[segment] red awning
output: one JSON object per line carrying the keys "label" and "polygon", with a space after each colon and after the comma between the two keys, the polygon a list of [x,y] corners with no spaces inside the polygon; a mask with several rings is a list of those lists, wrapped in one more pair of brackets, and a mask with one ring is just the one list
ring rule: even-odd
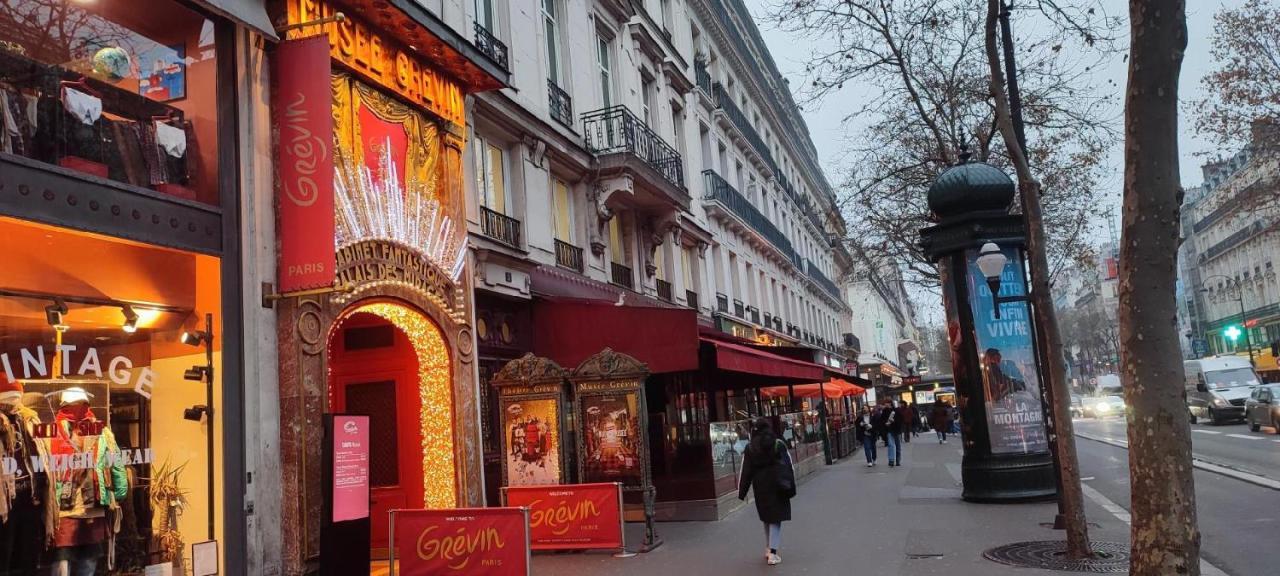
{"label": "red awning", "polygon": [[789,390],[787,386],[777,386],[761,389],[761,394],[766,397],[786,397],[790,391],[793,391],[796,397],[807,398],[816,398],[822,395],[831,399],[861,395],[866,392],[864,388],[840,379],[833,379],[822,384],[814,383],[794,385]]}
{"label": "red awning", "polygon": [[823,379],[825,370],[819,365],[761,351],[749,346],[703,337],[701,341],[713,347],[716,367],[720,370],[770,377],[793,379],[811,382]]}
{"label": "red awning", "polygon": [[532,316],[534,354],[550,358],[571,371],[583,361],[607,347],[645,362],[652,373],[676,372],[697,370],[699,365],[697,313],[691,309],[630,306],[598,301],[549,298],[535,298]]}

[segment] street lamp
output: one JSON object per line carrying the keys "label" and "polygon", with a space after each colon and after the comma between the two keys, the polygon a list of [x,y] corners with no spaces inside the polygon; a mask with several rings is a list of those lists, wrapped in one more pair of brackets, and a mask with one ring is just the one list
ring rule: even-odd
{"label": "street lamp", "polygon": [[1008,259],[997,244],[990,242],[983,244],[980,250],[980,256],[975,260],[980,271],[984,276],[992,296],[994,319],[1001,319],[1000,309],[1002,304],[1009,302],[1023,302],[1028,301],[1028,295],[1000,296],[1001,275],[1007,263]]}
{"label": "street lamp", "polygon": [[[1230,285],[1234,285],[1236,293],[1234,298],[1239,305],[1240,311],[1241,323],[1240,327],[1231,326],[1224,330],[1224,335],[1234,343],[1238,341],[1241,329],[1243,328],[1245,339],[1245,343],[1248,353],[1251,365],[1255,364],[1254,352],[1252,348],[1250,332],[1243,300],[1243,288],[1239,281],[1224,275],[1211,275],[1202,280],[1199,292],[1204,293],[1210,293],[1209,289],[1203,287],[1204,283],[1209,280],[1215,278],[1222,278]],[[1234,337],[1232,334],[1234,328]]]}

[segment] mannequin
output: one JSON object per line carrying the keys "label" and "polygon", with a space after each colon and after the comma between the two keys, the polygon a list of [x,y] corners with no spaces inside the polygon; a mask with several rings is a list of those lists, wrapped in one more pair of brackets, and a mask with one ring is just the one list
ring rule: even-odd
{"label": "mannequin", "polygon": [[108,457],[119,450],[113,434],[90,410],[88,394],[80,387],[71,387],[60,392],[60,407],[55,418],[56,437],[51,439],[49,451],[53,461],[76,462],[86,458],[91,463],[88,467],[65,466],[51,471],[54,479],[59,517],[54,541],[53,574],[57,576],[93,576],[105,547],[109,568],[114,555],[114,538],[118,528],[118,503],[127,496],[129,487],[125,469],[118,459]]}
{"label": "mannequin", "polygon": [[55,522],[53,487],[46,472],[48,460],[45,444],[34,437],[34,429],[41,421],[36,413],[22,404],[23,387],[21,382],[9,380],[4,372],[0,371],[0,459],[5,465],[0,483],[0,574],[18,576],[35,576],[40,556],[48,543],[52,541]]}

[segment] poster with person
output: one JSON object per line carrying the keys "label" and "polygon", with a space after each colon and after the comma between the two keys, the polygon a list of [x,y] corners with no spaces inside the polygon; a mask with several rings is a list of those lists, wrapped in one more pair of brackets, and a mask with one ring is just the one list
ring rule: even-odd
{"label": "poster with person", "polygon": [[640,456],[641,442],[638,417],[638,398],[636,392],[620,392],[622,393],[582,396],[579,400],[583,414],[585,451],[584,458],[584,482],[620,482],[627,486],[640,486],[642,478],[642,465]]}
{"label": "poster with person", "polygon": [[504,431],[506,435],[507,486],[525,486],[558,484],[561,480],[560,455],[560,434],[556,399],[524,399],[506,404],[504,411]]}
{"label": "poster with person", "polygon": [[[1045,452],[1049,449],[1037,370],[1028,302],[1022,301],[1001,303],[999,319],[995,317],[992,295],[985,277],[977,266],[978,249],[969,249],[967,253],[969,298],[975,326],[975,336],[985,392],[986,412],[992,454],[1024,454]],[[1008,261],[1001,275],[1000,297],[1022,296],[1027,293],[1021,254],[1015,247],[1001,247]]]}

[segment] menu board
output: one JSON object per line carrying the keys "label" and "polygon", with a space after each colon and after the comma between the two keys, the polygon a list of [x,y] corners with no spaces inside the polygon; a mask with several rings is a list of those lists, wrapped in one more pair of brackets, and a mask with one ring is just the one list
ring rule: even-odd
{"label": "menu board", "polygon": [[333,523],[366,518],[370,515],[370,494],[369,417],[361,415],[333,415]]}

